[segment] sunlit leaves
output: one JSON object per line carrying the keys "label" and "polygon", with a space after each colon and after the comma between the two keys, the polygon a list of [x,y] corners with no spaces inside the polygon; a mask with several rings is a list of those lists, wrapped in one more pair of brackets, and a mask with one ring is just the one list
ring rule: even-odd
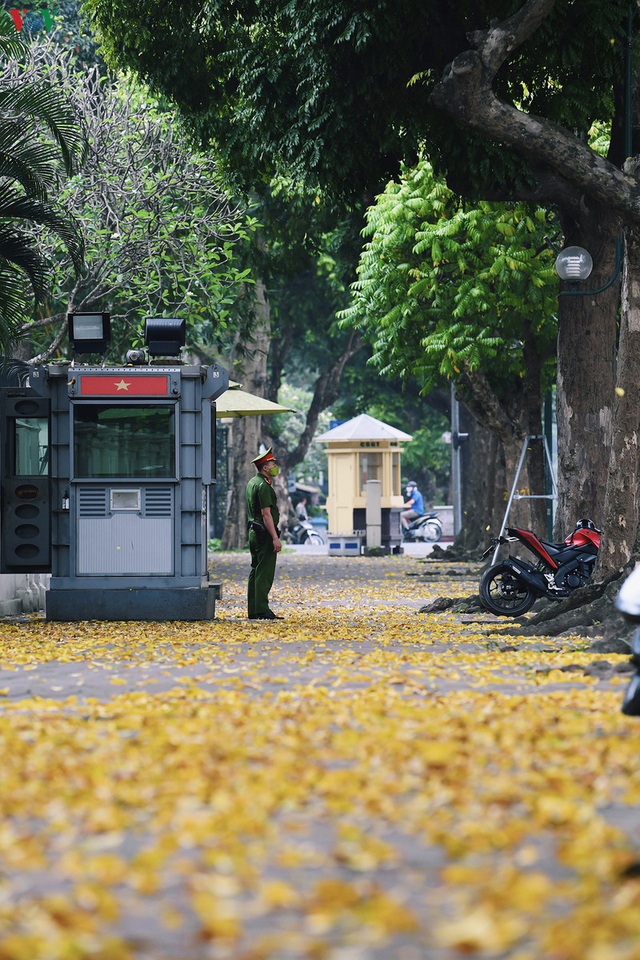
{"label": "sunlit leaves", "polygon": [[522,364],[522,343],[514,349],[513,342],[524,339],[530,326],[543,353],[554,337],[557,280],[551,257],[541,237],[549,228],[544,211],[525,205],[463,204],[423,160],[414,168],[404,170],[401,180],[390,183],[368,211],[364,235],[369,238],[361,256],[351,307],[342,313],[343,321],[361,328],[373,345],[373,360],[382,371],[402,376],[417,374],[428,384],[442,375],[455,379],[461,365],[495,371],[495,358],[500,356],[502,377],[518,371]]}

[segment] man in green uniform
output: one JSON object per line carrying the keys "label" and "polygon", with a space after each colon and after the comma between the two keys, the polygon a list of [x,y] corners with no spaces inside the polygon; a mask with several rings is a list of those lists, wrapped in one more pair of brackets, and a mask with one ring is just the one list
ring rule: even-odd
{"label": "man in green uniform", "polygon": [[256,465],[257,474],[249,480],[246,489],[246,500],[249,531],[248,537],[251,556],[251,568],[248,584],[248,619],[282,619],[270,610],[268,597],[274,580],[277,556],[282,547],[277,526],[279,519],[278,501],[271,481],[280,471],[271,447],[251,461]]}

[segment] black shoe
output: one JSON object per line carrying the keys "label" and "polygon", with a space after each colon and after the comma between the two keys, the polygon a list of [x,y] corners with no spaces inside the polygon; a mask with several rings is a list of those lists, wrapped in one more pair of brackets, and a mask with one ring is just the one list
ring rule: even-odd
{"label": "black shoe", "polygon": [[255,615],[249,616],[249,619],[256,620],[264,620],[285,619],[282,617],[277,615],[270,610],[266,613],[261,615]]}

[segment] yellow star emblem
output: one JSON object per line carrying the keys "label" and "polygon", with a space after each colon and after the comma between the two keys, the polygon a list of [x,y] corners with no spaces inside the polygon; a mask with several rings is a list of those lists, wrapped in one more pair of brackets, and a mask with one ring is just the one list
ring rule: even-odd
{"label": "yellow star emblem", "polygon": [[131,382],[124,381],[124,379],[118,382],[113,382],[118,391],[128,391],[128,389],[131,384]]}

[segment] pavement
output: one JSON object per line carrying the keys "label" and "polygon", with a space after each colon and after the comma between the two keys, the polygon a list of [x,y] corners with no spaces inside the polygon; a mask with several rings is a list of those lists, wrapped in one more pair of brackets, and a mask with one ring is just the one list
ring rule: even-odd
{"label": "pavement", "polygon": [[[418,542],[402,543],[401,555],[417,557],[424,557],[428,556],[433,552],[434,543]],[[329,548],[327,544],[317,546],[313,545],[302,544],[300,545],[287,545],[286,549],[309,556],[314,555],[321,556],[329,554]],[[454,540],[442,538],[438,544],[441,548],[446,549]]]}

